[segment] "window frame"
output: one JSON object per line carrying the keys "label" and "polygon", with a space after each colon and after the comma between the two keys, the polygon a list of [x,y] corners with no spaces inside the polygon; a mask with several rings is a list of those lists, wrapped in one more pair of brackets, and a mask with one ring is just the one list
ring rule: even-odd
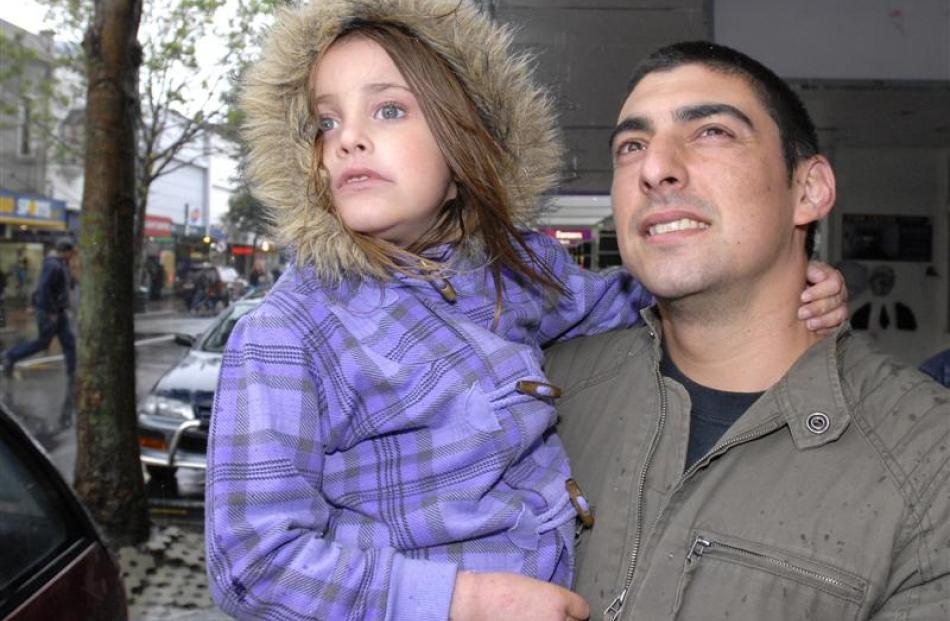
{"label": "window frame", "polygon": [[0,591],[0,618],[3,618],[40,590],[69,565],[85,553],[87,549],[101,540],[90,516],[50,461],[41,447],[12,416],[5,404],[0,402],[0,440],[33,478],[52,497],[56,510],[60,511],[66,526],[66,536],[63,542],[27,566]]}

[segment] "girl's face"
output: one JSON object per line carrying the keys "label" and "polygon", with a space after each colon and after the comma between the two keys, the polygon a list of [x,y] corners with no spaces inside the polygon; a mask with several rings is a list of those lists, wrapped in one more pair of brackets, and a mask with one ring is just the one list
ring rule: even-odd
{"label": "girl's face", "polygon": [[419,238],[435,221],[442,205],[456,195],[457,190],[449,168],[414,96],[403,77],[382,47],[373,41],[356,36],[336,42],[327,49],[314,68],[311,83],[320,127],[323,133],[322,164],[329,173],[333,203],[343,222],[351,229],[406,247]]}

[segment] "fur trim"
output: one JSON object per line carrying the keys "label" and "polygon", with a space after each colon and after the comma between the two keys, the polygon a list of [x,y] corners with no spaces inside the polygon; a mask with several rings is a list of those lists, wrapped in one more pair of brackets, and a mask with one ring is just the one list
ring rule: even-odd
{"label": "fur trim", "polygon": [[281,10],[264,44],[262,58],[248,73],[240,103],[246,114],[245,137],[249,145],[247,176],[255,195],[269,211],[279,242],[293,251],[299,264],[312,264],[318,276],[335,282],[344,276],[379,276],[334,216],[307,192],[314,126],[308,111],[307,84],[312,64],[347,22],[354,18],[402,23],[445,58],[459,76],[493,134],[500,139],[515,163],[502,173],[510,198],[511,217],[519,227],[530,226],[542,208],[542,197],[556,186],[563,150],[551,99],[533,80],[531,58],[512,52],[512,29],[493,22],[467,0],[315,0],[300,7]]}

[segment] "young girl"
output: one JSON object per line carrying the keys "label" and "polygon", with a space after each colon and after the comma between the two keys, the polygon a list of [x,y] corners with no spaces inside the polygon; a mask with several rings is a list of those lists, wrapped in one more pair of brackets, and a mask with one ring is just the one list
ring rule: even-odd
{"label": "young girl", "polygon": [[[556,391],[541,372],[541,347],[554,341],[631,325],[650,298],[623,270],[604,276],[577,269],[556,242],[525,230],[556,179],[561,153],[551,103],[531,81],[527,60],[510,52],[510,34],[467,3],[453,0],[329,0],[282,12],[246,87],[250,177],[296,259],[260,307],[237,324],[223,359],[209,446],[207,505],[208,570],[215,599],[229,614],[248,619],[402,619],[491,618],[496,594],[514,604],[520,618],[586,618],[586,604],[563,588],[571,583],[575,511],[566,488],[568,461],[554,432]],[[553,583],[533,599],[508,597],[530,578]]]}

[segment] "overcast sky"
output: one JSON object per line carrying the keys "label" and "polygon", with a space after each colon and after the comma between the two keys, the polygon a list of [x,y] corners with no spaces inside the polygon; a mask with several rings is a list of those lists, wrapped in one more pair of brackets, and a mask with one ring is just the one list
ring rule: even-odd
{"label": "overcast sky", "polygon": [[41,6],[34,0],[8,0],[0,3],[0,19],[1,19],[33,33],[37,33],[43,29],[43,20],[45,13],[45,8]]}

